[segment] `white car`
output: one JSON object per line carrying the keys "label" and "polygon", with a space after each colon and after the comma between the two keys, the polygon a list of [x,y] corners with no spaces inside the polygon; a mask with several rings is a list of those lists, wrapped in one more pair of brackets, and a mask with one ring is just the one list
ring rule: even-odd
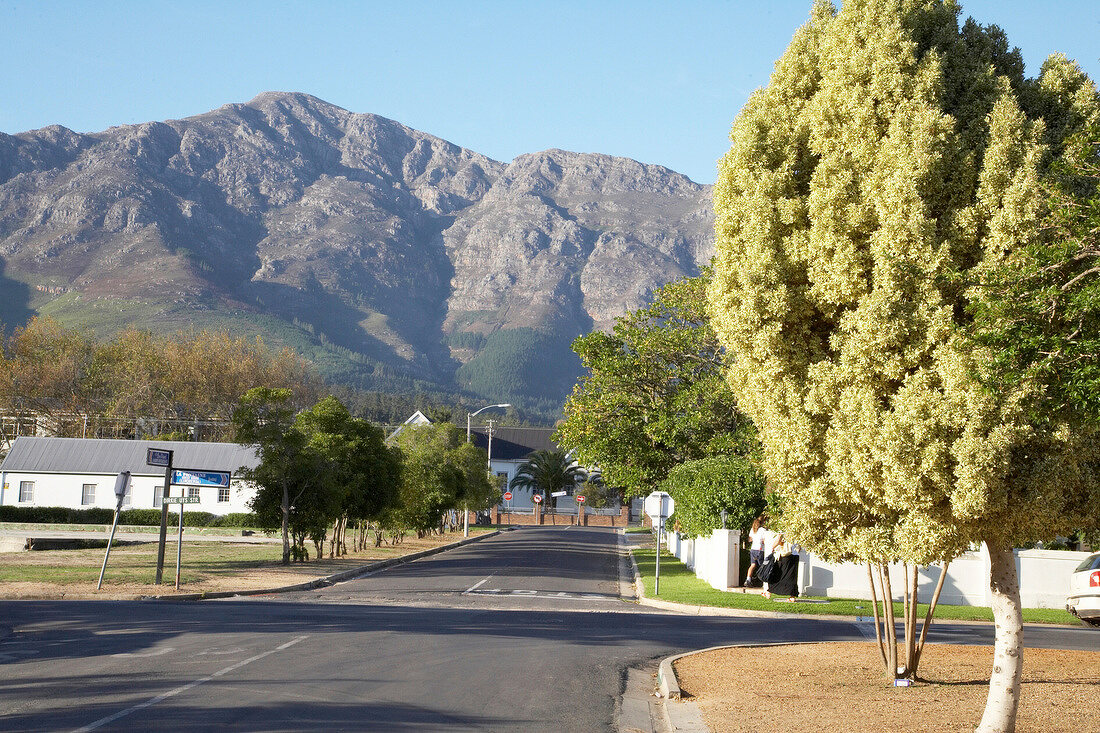
{"label": "white car", "polygon": [[1077,567],[1071,576],[1069,594],[1066,607],[1068,611],[1072,613],[1089,625],[1100,627],[1100,551],[1090,555]]}

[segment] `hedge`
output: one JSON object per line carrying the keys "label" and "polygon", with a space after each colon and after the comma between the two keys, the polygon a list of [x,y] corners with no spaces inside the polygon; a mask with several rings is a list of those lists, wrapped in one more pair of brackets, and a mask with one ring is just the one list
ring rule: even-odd
{"label": "hedge", "polygon": [[[111,524],[113,520],[113,510],[105,508],[95,508],[79,509],[63,507],[42,507],[0,506],[0,522],[42,523],[49,524]],[[222,516],[203,511],[184,511],[185,526],[198,527],[258,527],[256,516],[251,513],[232,513]],[[148,508],[122,510],[118,524],[136,526],[160,526],[161,510]],[[174,516],[170,516],[169,523],[177,521]],[[170,515],[176,515],[170,509]]]}

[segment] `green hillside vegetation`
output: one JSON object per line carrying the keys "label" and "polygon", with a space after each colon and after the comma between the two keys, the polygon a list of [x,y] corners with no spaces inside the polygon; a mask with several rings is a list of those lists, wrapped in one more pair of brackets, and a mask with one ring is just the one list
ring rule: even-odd
{"label": "green hillside vegetation", "polygon": [[487,338],[484,346],[475,358],[460,367],[456,375],[456,382],[469,391],[482,396],[520,401],[530,397],[534,404],[554,402],[560,407],[563,398],[582,373],[581,361],[569,347],[572,338],[555,333],[528,328],[498,330]]}

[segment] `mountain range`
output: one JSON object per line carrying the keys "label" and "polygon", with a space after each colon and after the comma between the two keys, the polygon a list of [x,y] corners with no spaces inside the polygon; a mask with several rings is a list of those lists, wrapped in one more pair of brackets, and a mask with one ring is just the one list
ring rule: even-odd
{"label": "mountain range", "polygon": [[667,168],[607,155],[548,150],[501,162],[377,115],[350,112],[304,93],[265,93],[244,104],[231,104],[193,118],[115,127],[88,135],[57,126],[0,137],[0,317],[9,328],[39,313],[107,336],[131,324],[162,333],[187,328],[225,328],[291,347],[314,362],[328,380],[368,389],[436,388],[498,399],[562,402],[581,370],[568,345],[578,335],[610,327],[615,317],[646,303],[653,289],[684,274],[694,274],[713,254],[711,190]]}

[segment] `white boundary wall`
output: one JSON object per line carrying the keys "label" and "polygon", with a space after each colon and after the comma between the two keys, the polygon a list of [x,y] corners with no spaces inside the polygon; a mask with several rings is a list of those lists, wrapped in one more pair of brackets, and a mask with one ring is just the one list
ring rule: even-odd
{"label": "white boundary wall", "polygon": [[[1065,608],[1071,572],[1091,553],[1047,550],[1015,550],[1015,555],[1023,608]],[[716,530],[711,537],[688,539],[675,532],[667,533],[668,550],[715,588],[724,589],[737,585],[739,564],[738,550],[740,533],[735,530]],[[796,545],[795,550],[799,557],[799,588],[801,595],[862,599],[870,599],[866,566],[850,563],[834,564],[824,562]],[[939,603],[950,605],[989,606],[991,601],[988,554],[983,546],[979,551],[965,553],[949,564]],[[918,590],[920,601],[930,600],[941,570],[938,566],[929,566],[920,571]],[[891,580],[896,600],[901,600],[904,583],[902,566],[896,565],[891,568]]]}

